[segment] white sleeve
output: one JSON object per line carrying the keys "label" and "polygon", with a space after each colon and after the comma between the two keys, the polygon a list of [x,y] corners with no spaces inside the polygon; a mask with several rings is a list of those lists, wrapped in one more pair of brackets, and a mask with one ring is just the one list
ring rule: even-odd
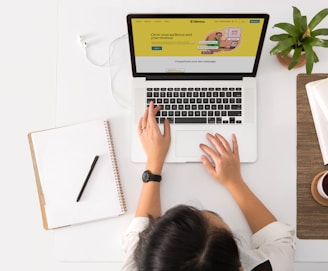
{"label": "white sleeve", "polygon": [[295,249],[295,230],[292,226],[288,225],[282,223],[277,221],[269,224],[257,232],[252,236],[251,244],[253,249],[257,249],[264,253],[269,259],[273,270],[278,270],[282,271],[286,270],[293,270],[294,255]]}
{"label": "white sleeve", "polygon": [[146,229],[149,224],[149,218],[147,217],[135,217],[130,224],[126,232],[125,233],[122,238],[122,247],[125,257],[121,271],[135,271],[137,270],[134,259],[134,252],[139,240],[139,233]]}

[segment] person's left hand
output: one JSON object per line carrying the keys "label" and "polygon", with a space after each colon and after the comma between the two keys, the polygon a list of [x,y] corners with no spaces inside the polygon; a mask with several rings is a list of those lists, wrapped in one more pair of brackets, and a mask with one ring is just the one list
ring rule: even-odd
{"label": "person's left hand", "polygon": [[169,120],[165,118],[164,125],[164,134],[162,134],[160,130],[156,121],[155,116],[160,109],[160,105],[155,107],[152,101],[149,106],[145,111],[144,114],[139,121],[138,128],[138,133],[145,152],[147,156],[147,162],[146,169],[150,170],[154,174],[160,174],[170,145],[171,137]]}

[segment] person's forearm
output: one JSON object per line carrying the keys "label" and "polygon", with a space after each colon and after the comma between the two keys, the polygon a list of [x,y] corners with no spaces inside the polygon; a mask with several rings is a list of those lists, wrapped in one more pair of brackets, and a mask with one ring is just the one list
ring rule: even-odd
{"label": "person's forearm", "polygon": [[[139,200],[135,216],[138,217],[145,217],[149,215],[153,216],[155,218],[161,216],[160,192],[160,183],[158,182],[151,181],[143,184],[142,189]],[[162,170],[163,164],[162,162],[152,161],[147,161],[146,168],[148,170],[153,174],[160,175]]]}
{"label": "person's forearm", "polygon": [[160,183],[158,182],[149,182],[143,184],[137,208],[135,215],[137,217],[146,217],[149,215],[153,216],[155,218],[159,217],[161,214],[160,193]]}
{"label": "person's forearm", "polygon": [[265,226],[277,220],[272,213],[268,210],[264,204],[260,201],[243,180],[241,180],[226,188],[231,194],[242,211],[253,233],[257,232]]}

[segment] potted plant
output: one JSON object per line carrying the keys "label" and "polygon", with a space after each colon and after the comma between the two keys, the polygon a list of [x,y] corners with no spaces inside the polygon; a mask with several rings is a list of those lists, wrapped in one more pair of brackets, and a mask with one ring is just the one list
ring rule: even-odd
{"label": "potted plant", "polygon": [[302,15],[300,11],[297,7],[293,7],[293,20],[294,24],[284,22],[275,24],[274,27],[278,27],[286,32],[281,34],[271,35],[270,40],[278,42],[276,46],[271,49],[270,54],[273,55],[277,55],[278,59],[283,62],[288,59],[288,55],[291,55],[289,64],[288,65],[288,69],[290,70],[296,67],[302,57],[306,63],[306,70],[307,74],[312,74],[313,64],[319,61],[318,55],[314,52],[313,47],[328,47],[328,40],[326,40],[318,37],[328,35],[328,28],[315,29],[318,24],[328,15],[328,8],[323,9],[316,14],[308,24],[307,17]]}

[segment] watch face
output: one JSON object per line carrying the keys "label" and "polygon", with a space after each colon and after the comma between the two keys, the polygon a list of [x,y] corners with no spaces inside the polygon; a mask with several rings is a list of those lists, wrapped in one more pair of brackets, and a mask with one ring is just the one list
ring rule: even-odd
{"label": "watch face", "polygon": [[142,174],[142,179],[144,182],[148,182],[150,179],[150,172],[148,171],[144,171],[143,176]]}

